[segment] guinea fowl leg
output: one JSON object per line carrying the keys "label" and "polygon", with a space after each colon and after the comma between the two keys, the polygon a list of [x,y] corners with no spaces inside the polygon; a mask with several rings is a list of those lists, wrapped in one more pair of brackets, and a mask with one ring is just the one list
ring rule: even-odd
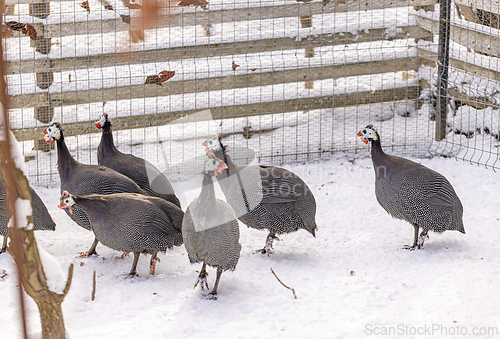
{"label": "guinea fowl leg", "polygon": [[263,249],[255,251],[258,253],[266,254],[269,256],[270,253],[271,255],[271,249],[273,249],[273,241],[275,240],[279,240],[279,239],[274,232],[270,232],[267,237],[266,240],[265,246]]}
{"label": "guinea fowl leg", "polygon": [[425,229],[424,232],[423,230],[418,238],[417,245],[419,250],[423,248],[424,241],[429,238],[427,229],[426,231]]}
{"label": "guinea fowl leg", "polygon": [[3,240],[3,244],[0,250],[0,254],[6,252],[7,248],[7,242],[8,238],[7,235],[5,235]]}
{"label": "guinea fowl leg", "polygon": [[217,269],[217,275],[213,290],[206,296],[207,299],[216,300],[217,298],[217,291],[221,276],[221,275],[223,271],[219,266]]}
{"label": "guinea fowl leg", "polygon": [[131,270],[127,275],[127,277],[131,277],[138,276],[137,272],[136,274],[136,269],[138,261],[140,256],[140,252],[134,252],[134,259]]}
{"label": "guinea fowl leg", "polygon": [[89,257],[93,255],[98,255],[96,251],[96,247],[99,242],[99,241],[96,237],[93,243],[87,252],[79,252],[78,258],[79,257]]}
{"label": "guinea fowl leg", "polygon": [[417,225],[413,225],[414,227],[414,241],[413,246],[411,246],[407,245],[402,248],[405,249],[412,251],[416,249],[418,245],[418,241],[419,237],[418,233],[419,231],[419,226]]}
{"label": "guinea fowl leg", "polygon": [[157,256],[158,251],[154,251],[152,254],[151,260],[150,263],[150,275],[154,275],[155,273],[156,262],[160,262],[160,260]]}
{"label": "guinea fowl leg", "polygon": [[208,274],[206,271],[206,263],[204,262],[201,270],[200,271],[198,279],[193,288],[193,289],[196,288],[199,283],[201,283],[201,289],[204,290],[205,285],[208,290],[209,288],[207,281],[207,278]]}

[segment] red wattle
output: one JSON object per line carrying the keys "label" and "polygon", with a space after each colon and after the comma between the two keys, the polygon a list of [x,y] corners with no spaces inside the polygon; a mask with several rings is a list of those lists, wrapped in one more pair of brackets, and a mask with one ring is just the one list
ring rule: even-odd
{"label": "red wattle", "polygon": [[99,129],[103,128],[102,127],[98,121],[96,121],[95,124],[95,126]]}

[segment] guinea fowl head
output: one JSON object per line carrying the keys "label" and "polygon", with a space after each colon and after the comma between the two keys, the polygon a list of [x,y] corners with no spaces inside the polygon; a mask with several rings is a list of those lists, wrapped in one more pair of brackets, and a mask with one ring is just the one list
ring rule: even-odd
{"label": "guinea fowl head", "polygon": [[109,130],[111,127],[111,122],[109,118],[107,113],[103,113],[101,117],[98,121],[95,122],[95,126],[99,129],[103,128]]}
{"label": "guinea fowl head", "polygon": [[68,208],[70,213],[72,214],[72,206],[75,205],[75,200],[73,195],[69,194],[69,192],[65,190],[60,198],[60,203],[58,207],[61,209],[65,209],[66,207]]}
{"label": "guinea fowl head", "polygon": [[210,139],[205,140],[201,145],[205,147],[206,154],[208,155],[211,153],[220,152],[221,150],[224,154],[225,148],[221,142],[221,138],[219,134],[216,135]]}
{"label": "guinea fowl head", "polygon": [[356,135],[357,137],[361,137],[361,140],[367,145],[369,141],[378,140],[379,140],[379,136],[376,130],[374,129],[372,124],[368,124],[364,129],[359,131]]}
{"label": "guinea fowl head", "polygon": [[61,125],[59,122],[54,122],[51,124],[43,130],[44,136],[44,140],[48,143],[52,142],[55,140],[60,140],[63,136]]}
{"label": "guinea fowl head", "polygon": [[205,162],[204,171],[204,172],[212,175],[216,177],[217,175],[222,173],[227,167],[227,165],[221,160],[216,157],[212,154],[209,159]]}

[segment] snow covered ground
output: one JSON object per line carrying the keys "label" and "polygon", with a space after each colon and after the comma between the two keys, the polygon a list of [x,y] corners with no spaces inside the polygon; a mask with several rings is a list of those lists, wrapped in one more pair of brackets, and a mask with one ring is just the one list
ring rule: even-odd
{"label": "snow covered ground", "polygon": [[[413,228],[407,223],[390,217],[377,203],[374,193],[374,177],[371,160],[365,155],[340,155],[328,161],[285,166],[303,178],[316,196],[318,229],[316,239],[304,231],[282,236],[282,242],[275,242],[275,253],[268,257],[253,252],[264,245],[266,234],[240,224],[242,251],[236,271],[222,274],[218,300],[205,300],[199,287],[193,290],[199,266],[190,264],[183,245],[161,255],[155,276],[148,276],[148,258],[142,256],[138,266],[139,278],[125,279],[123,274],[129,271],[133,259],[114,259],[121,253],[99,245],[99,257],[79,259],[76,252],[87,250],[93,239],[92,234],[77,226],[58,207],[59,188],[35,188],[48,207],[57,225],[56,232],[36,232],[36,238],[40,245],[57,259],[65,271],[72,262],[75,266],[73,285],[63,304],[65,323],[71,338],[210,338],[356,338],[389,332],[393,338],[444,337],[471,338],[480,333],[482,338],[498,336],[500,329],[500,295],[497,290],[500,278],[499,247],[500,240],[498,206],[500,199],[499,173],[452,159],[433,158],[415,160],[447,176],[464,205],[464,223],[467,234],[450,231],[440,235],[432,233],[423,250],[411,252],[400,248],[413,241]],[[16,289],[17,281],[13,259],[9,254],[1,254],[0,271],[5,270],[7,275],[0,279],[2,338],[20,338],[20,327]],[[200,175],[187,181],[175,182],[184,210],[199,193]],[[27,311],[30,332],[37,338],[41,332],[37,308],[27,296]],[[277,281],[270,271],[271,267],[285,284],[295,289],[297,299]],[[91,302],[92,276],[95,269],[97,275],[96,298]],[[209,269],[209,283],[211,288],[215,278],[215,269]],[[224,199],[219,189],[218,197]]]}

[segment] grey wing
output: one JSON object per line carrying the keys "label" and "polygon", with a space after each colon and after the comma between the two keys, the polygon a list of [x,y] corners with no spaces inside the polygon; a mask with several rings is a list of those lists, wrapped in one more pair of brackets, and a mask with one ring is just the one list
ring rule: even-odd
{"label": "grey wing", "polygon": [[263,198],[261,203],[268,203],[272,204],[294,202],[298,201],[302,197],[308,194],[311,194],[307,185],[295,174],[287,170],[276,167],[272,167],[260,166],[260,170],[262,181]]}

